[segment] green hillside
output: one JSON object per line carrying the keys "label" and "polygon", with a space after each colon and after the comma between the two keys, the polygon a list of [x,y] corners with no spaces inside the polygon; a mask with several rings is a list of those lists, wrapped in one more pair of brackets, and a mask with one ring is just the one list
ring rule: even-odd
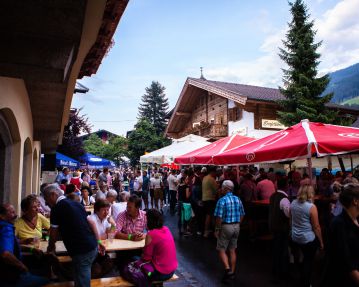
{"label": "green hillside", "polygon": [[323,94],[324,95],[330,93],[335,93],[331,101],[335,103],[346,104],[359,104],[359,99],[358,101],[359,93],[359,63],[346,68],[330,73],[330,82],[327,87]]}
{"label": "green hillside", "polygon": [[348,99],[341,103],[341,104],[346,105],[359,105],[359,96],[357,97],[353,97],[355,98]]}

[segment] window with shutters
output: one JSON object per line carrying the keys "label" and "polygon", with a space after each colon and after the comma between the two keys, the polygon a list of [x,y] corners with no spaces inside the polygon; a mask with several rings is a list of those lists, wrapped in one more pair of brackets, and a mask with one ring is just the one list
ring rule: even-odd
{"label": "window with shutters", "polygon": [[239,107],[236,107],[228,109],[228,115],[229,119],[227,120],[232,121],[238,121],[242,119],[242,109],[238,108]]}

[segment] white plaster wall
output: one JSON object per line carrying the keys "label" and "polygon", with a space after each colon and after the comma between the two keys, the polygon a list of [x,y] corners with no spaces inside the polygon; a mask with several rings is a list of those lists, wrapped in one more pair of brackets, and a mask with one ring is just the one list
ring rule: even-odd
{"label": "white plaster wall", "polygon": [[[263,137],[271,135],[278,131],[274,130],[260,130],[254,129],[254,113],[248,112],[244,110],[242,110],[242,119],[238,121],[235,122],[231,121],[228,122],[228,134],[231,135],[234,133],[238,133],[241,135],[257,138],[263,138]],[[228,104],[228,108],[232,108],[235,107],[235,103],[229,99]]]}
{"label": "white plaster wall", "polygon": [[254,130],[254,113],[250,113],[246,111],[243,110],[242,117],[242,119],[238,121],[235,122],[231,121],[228,122],[228,131],[229,135],[232,135],[234,133],[238,133],[238,132],[242,135],[247,135],[249,131]]}
{"label": "white plaster wall", "polygon": [[[24,146],[25,141],[28,137],[32,147],[33,137],[33,127],[32,114],[27,91],[23,80],[14,78],[0,77],[0,109],[8,115],[10,114],[12,118],[8,120],[8,124],[14,139],[11,150],[11,163],[6,163],[11,165],[11,190],[5,192],[10,192],[10,203],[13,204],[18,211],[20,210],[21,193],[23,168]],[[31,184],[32,180],[31,176],[27,178],[26,186],[30,189],[27,193],[31,192],[32,186]],[[32,174],[32,155],[29,158],[29,164]]]}

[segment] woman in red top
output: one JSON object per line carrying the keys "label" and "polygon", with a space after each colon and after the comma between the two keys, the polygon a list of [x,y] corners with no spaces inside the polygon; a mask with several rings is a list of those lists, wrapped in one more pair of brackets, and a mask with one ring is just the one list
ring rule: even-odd
{"label": "woman in red top", "polygon": [[80,176],[79,172],[75,172],[74,171],[73,176],[70,181],[70,183],[75,185],[78,190],[80,190],[81,186],[81,184],[83,181],[80,177]]}

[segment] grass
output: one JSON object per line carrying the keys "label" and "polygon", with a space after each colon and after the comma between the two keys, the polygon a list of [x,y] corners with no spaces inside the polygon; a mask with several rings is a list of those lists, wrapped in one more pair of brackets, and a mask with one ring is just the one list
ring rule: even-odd
{"label": "grass", "polygon": [[354,104],[359,105],[359,95],[358,97],[352,98],[345,101],[340,104],[346,105],[344,104],[352,105]]}

